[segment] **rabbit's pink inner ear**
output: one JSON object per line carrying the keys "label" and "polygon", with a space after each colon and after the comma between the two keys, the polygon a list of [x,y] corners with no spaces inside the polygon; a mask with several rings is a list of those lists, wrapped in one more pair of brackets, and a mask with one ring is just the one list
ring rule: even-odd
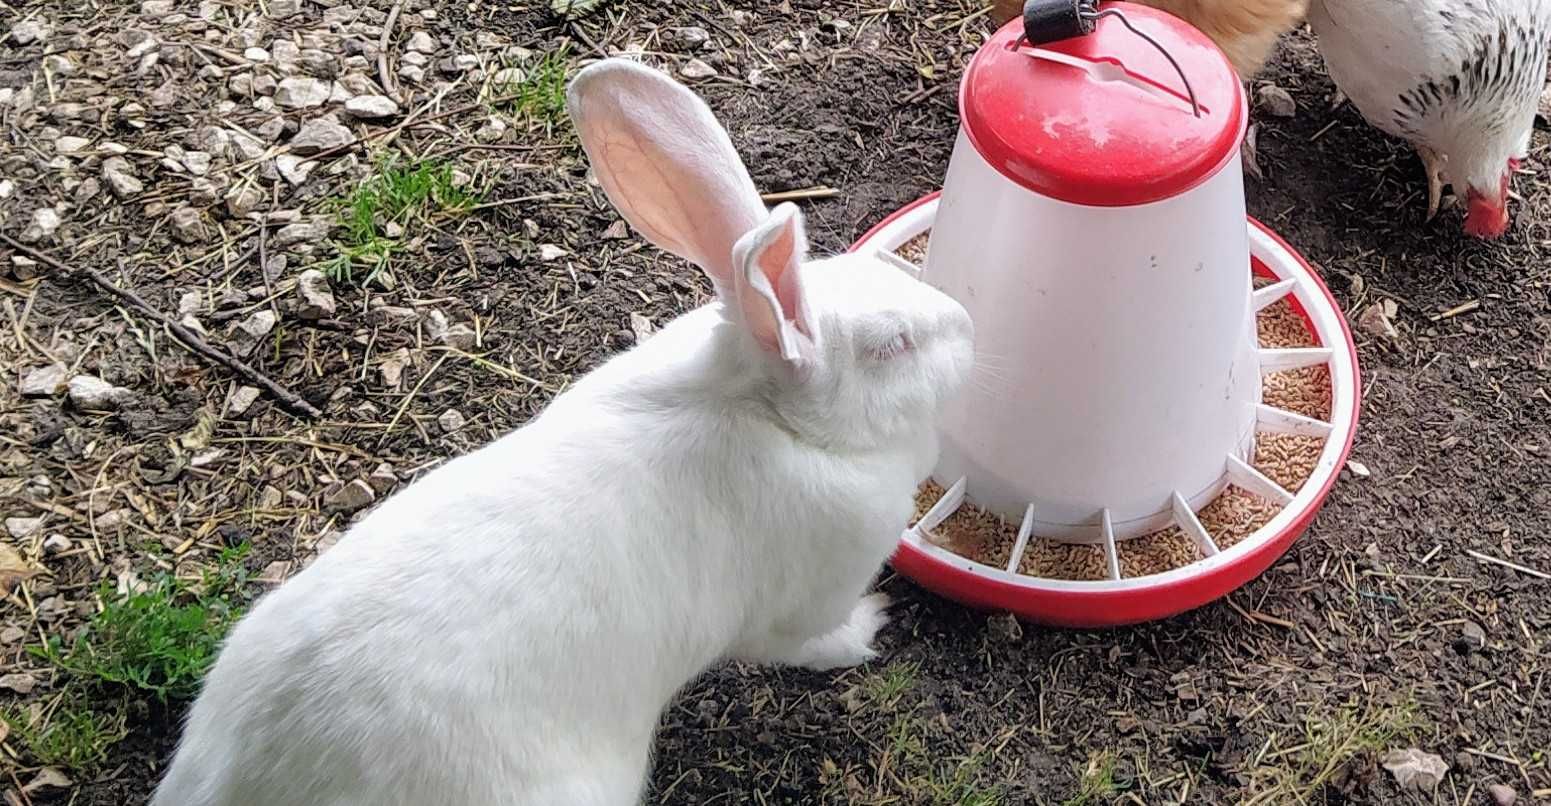
{"label": "rabbit's pink inner ear", "polygon": [[702,100],[684,86],[656,70],[624,59],[610,59],[585,68],[572,82],[567,103],[600,184],[618,210],[641,235],[659,247],[694,262],[708,274],[724,299],[730,299],[734,287],[732,247],[765,217],[765,207],[725,131]]}
{"label": "rabbit's pink inner ear", "polygon": [[816,358],[816,341],[800,269],[805,259],[807,245],[801,214],[793,204],[785,203],[774,209],[767,221],[740,241],[734,251],[739,278],[743,281],[738,290],[738,301],[745,325],[758,343],[766,349],[779,352],[785,360],[796,363]]}

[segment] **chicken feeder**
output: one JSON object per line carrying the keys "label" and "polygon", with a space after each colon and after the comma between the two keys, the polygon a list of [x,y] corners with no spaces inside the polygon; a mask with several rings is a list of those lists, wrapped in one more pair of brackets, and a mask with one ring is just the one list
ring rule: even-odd
{"label": "chicken feeder", "polygon": [[[1239,147],[1249,117],[1242,86],[1221,51],[1200,32],[1164,12],[1131,4],[1066,0],[1080,29],[1057,42],[1039,38],[1035,13],[1002,28],[971,58],[960,93],[961,125],[943,189],[895,213],[854,244],[853,250],[877,251],[958,300],[975,320],[977,350],[989,371],[948,406],[941,424],[942,455],[931,478],[949,492],[905,533],[892,563],[897,571],[952,599],[1060,626],[1106,626],[1160,618],[1197,607],[1232,591],[1266,569],[1310,522],[1344,464],[1356,424],[1359,389],[1355,349],[1339,308],[1307,262],[1269,230],[1246,217]],[[933,544],[924,534],[968,501],[1018,527],[1017,542],[1005,567],[982,564]],[[1196,514],[1231,484],[1282,507],[1269,522],[1230,547],[1218,547]],[[1257,433],[1290,433],[1324,438],[1313,474],[1294,493],[1252,465]],[[1265,404],[1261,396],[1263,374],[1319,365],[1328,366],[1332,396],[1328,421]],[[1019,561],[1034,539],[1089,544],[1104,551],[1108,579],[1076,581],[1019,573]],[[1163,573],[1123,577],[1117,545],[1172,525],[1195,540],[1201,559]],[[1284,298],[1305,318],[1315,347],[1265,348],[1257,342],[1256,313]],[[923,267],[895,255],[903,245],[929,232]]]}

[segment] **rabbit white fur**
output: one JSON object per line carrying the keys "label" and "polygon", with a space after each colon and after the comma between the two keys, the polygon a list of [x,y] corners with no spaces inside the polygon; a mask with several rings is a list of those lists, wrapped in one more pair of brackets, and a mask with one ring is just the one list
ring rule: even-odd
{"label": "rabbit white fur", "polygon": [[767,212],[723,129],[699,97],[653,69],[613,58],[584,68],[572,83],[567,102],[600,181],[617,208],[647,239],[700,265],[714,280],[719,300],[678,318],[652,338],[589,373],[524,428],[434,471],[383,503],[314,564],[260,600],[232,632],[188,717],[182,742],[152,806],[593,806],[628,806],[641,798],[656,721],[675,692],[716,661],[729,658],[829,669],[866,662],[887,601],[864,593],[908,520],[914,491],[936,460],[933,418],[971,370],[972,326],[958,303],[873,257],[845,255],[805,264],[801,215],[789,204]]}

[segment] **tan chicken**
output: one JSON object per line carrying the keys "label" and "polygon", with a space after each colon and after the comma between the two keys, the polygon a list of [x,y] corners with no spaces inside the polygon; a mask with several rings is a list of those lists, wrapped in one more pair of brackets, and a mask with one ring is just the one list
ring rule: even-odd
{"label": "tan chicken", "polygon": [[[1242,79],[1252,78],[1262,67],[1271,54],[1280,35],[1290,30],[1303,19],[1308,7],[1308,0],[1133,0],[1139,3],[1164,10],[1190,23],[1203,32],[1223,50]],[[992,0],[992,19],[998,27],[1023,13],[1024,0]]]}

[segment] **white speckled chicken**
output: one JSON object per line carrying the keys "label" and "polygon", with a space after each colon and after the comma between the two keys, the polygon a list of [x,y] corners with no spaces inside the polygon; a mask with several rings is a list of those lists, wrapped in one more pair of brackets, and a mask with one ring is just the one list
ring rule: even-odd
{"label": "white speckled chicken", "polygon": [[1537,102],[1546,80],[1548,38],[1551,34],[1551,0],[1312,0],[1308,15],[1332,80],[1372,125],[1413,144],[1428,170],[1428,219],[1438,211],[1443,184],[1449,183],[1466,204],[1465,231],[1478,238],[1498,238],[1508,229],[1507,206],[1510,176],[1528,150]]}

